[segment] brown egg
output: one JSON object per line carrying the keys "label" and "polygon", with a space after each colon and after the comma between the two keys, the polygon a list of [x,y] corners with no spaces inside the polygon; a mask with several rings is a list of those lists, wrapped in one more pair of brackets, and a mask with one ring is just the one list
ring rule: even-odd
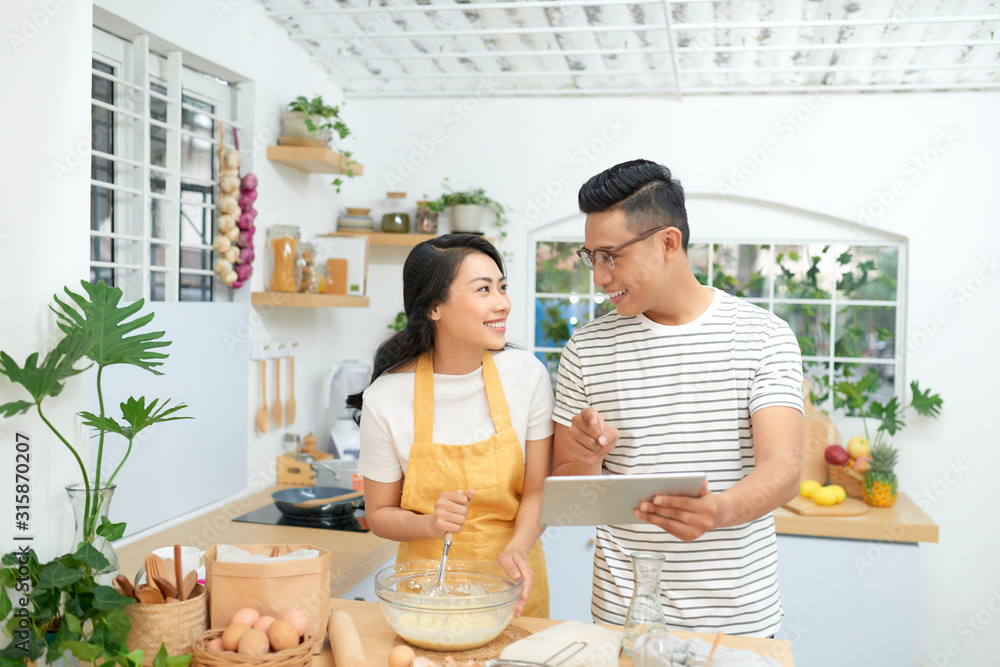
{"label": "brown egg", "polygon": [[223,648],[228,651],[233,651],[237,650],[239,642],[243,635],[251,629],[249,625],[242,623],[236,623],[228,626],[221,636]]}
{"label": "brown egg", "polygon": [[242,608],[234,613],[229,622],[231,624],[241,623],[253,627],[261,616],[259,612],[252,608]]}
{"label": "brown egg", "polygon": [[294,626],[286,620],[282,619],[276,619],[270,626],[267,632],[267,636],[270,642],[271,648],[276,652],[287,649],[294,648],[299,645],[299,636]]}
{"label": "brown egg", "polygon": [[206,646],[206,650],[211,651],[222,652],[225,650],[220,637],[215,637],[217,638],[211,640]]}
{"label": "brown egg", "polygon": [[239,640],[237,652],[242,655],[259,656],[267,654],[270,648],[268,638],[266,634],[260,630],[250,629]]}
{"label": "brown egg", "polygon": [[268,629],[271,624],[275,619],[273,616],[265,615],[259,618],[256,622],[252,624],[252,628],[260,630],[267,633]]}
{"label": "brown egg", "polygon": [[302,611],[294,608],[287,611],[281,618],[292,624],[298,634],[299,637],[303,637],[308,627],[309,617]]}
{"label": "brown egg", "polygon": [[414,650],[410,647],[406,645],[400,645],[393,648],[388,655],[388,667],[409,667],[416,656]]}

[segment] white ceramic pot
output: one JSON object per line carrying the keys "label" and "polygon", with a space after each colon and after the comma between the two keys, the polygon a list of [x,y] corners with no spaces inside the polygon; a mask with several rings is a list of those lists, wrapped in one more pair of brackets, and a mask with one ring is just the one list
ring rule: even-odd
{"label": "white ceramic pot", "polygon": [[458,233],[476,233],[480,232],[482,215],[485,206],[465,204],[466,205],[455,205],[451,207],[452,223],[452,231]]}
{"label": "white ceramic pot", "polygon": [[[292,136],[319,139],[325,141],[329,141],[333,133],[329,130],[314,133],[309,130],[305,122],[306,113],[295,111],[287,111],[283,113],[281,122],[282,130],[282,136]],[[321,116],[315,115],[311,115],[311,120],[317,128],[326,121]]]}

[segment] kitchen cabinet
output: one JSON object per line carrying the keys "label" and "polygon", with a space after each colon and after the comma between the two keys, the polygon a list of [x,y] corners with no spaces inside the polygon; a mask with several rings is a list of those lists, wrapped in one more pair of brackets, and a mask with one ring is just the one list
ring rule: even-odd
{"label": "kitchen cabinet", "polygon": [[593,622],[591,611],[592,578],[596,528],[588,526],[549,526],[540,538],[545,552],[550,594],[550,618],[565,620],[575,620],[589,623]]}

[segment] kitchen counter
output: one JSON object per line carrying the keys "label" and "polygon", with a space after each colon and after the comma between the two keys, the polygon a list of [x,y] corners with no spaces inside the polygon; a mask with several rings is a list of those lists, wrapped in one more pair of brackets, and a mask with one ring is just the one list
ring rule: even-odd
{"label": "kitchen counter", "polygon": [[396,543],[366,533],[237,522],[232,519],[272,502],[270,493],[289,486],[279,485],[242,498],[229,504],[121,547],[115,547],[122,573],[131,579],[141,566],[146,555],[156,548],[177,544],[205,549],[212,544],[253,544],[298,543],[311,544],[331,552],[331,597],[340,598],[396,554]]}
{"label": "kitchen counter", "polygon": [[[365,651],[369,667],[387,667],[387,656],[393,646],[393,641],[396,635],[383,616],[377,603],[336,599],[331,601],[331,611],[338,610],[346,611],[351,615]],[[753,651],[761,655],[775,659],[784,667],[793,667],[792,649],[789,641],[730,636],[724,636],[719,645]],[[532,633],[536,633],[560,622],[556,620],[530,618],[521,618],[513,620],[511,624]],[[313,667],[335,667],[329,643],[313,661]],[[671,631],[675,635],[684,639],[697,637],[710,643],[714,641],[714,635]],[[627,667],[633,665],[633,661],[622,653],[619,659],[620,666]]]}
{"label": "kitchen counter", "polygon": [[854,516],[825,517],[800,515],[782,507],[773,512],[775,527],[778,534],[899,542],[938,542],[939,534],[938,525],[904,493],[899,493],[896,503],[892,507],[884,508],[870,507],[865,514]]}

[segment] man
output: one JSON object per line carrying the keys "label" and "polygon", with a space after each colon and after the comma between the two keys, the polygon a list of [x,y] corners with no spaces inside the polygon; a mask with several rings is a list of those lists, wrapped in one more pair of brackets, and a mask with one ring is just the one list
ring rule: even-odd
{"label": "man", "polygon": [[659,586],[668,628],[767,637],[779,630],[782,612],[778,588],[776,536],[770,511],[795,497],[800,469],[802,432],[801,358],[796,339],[787,324],[769,312],[710,287],[699,285],[690,268],[686,252],[689,234],[683,189],[667,167],[643,159],[617,165],[590,179],[579,191],[579,205],[586,215],[585,244],[577,253],[592,272],[595,285],[607,294],[617,310],[576,330],[563,352],[557,384],[554,475],[572,475],[706,472],[708,480],[698,497],[657,496],[634,511],[643,524],[598,527],[594,567],[592,613],[596,622],[623,625],[633,589],[633,575],[629,554],[634,551],[659,551],[667,556]]}

